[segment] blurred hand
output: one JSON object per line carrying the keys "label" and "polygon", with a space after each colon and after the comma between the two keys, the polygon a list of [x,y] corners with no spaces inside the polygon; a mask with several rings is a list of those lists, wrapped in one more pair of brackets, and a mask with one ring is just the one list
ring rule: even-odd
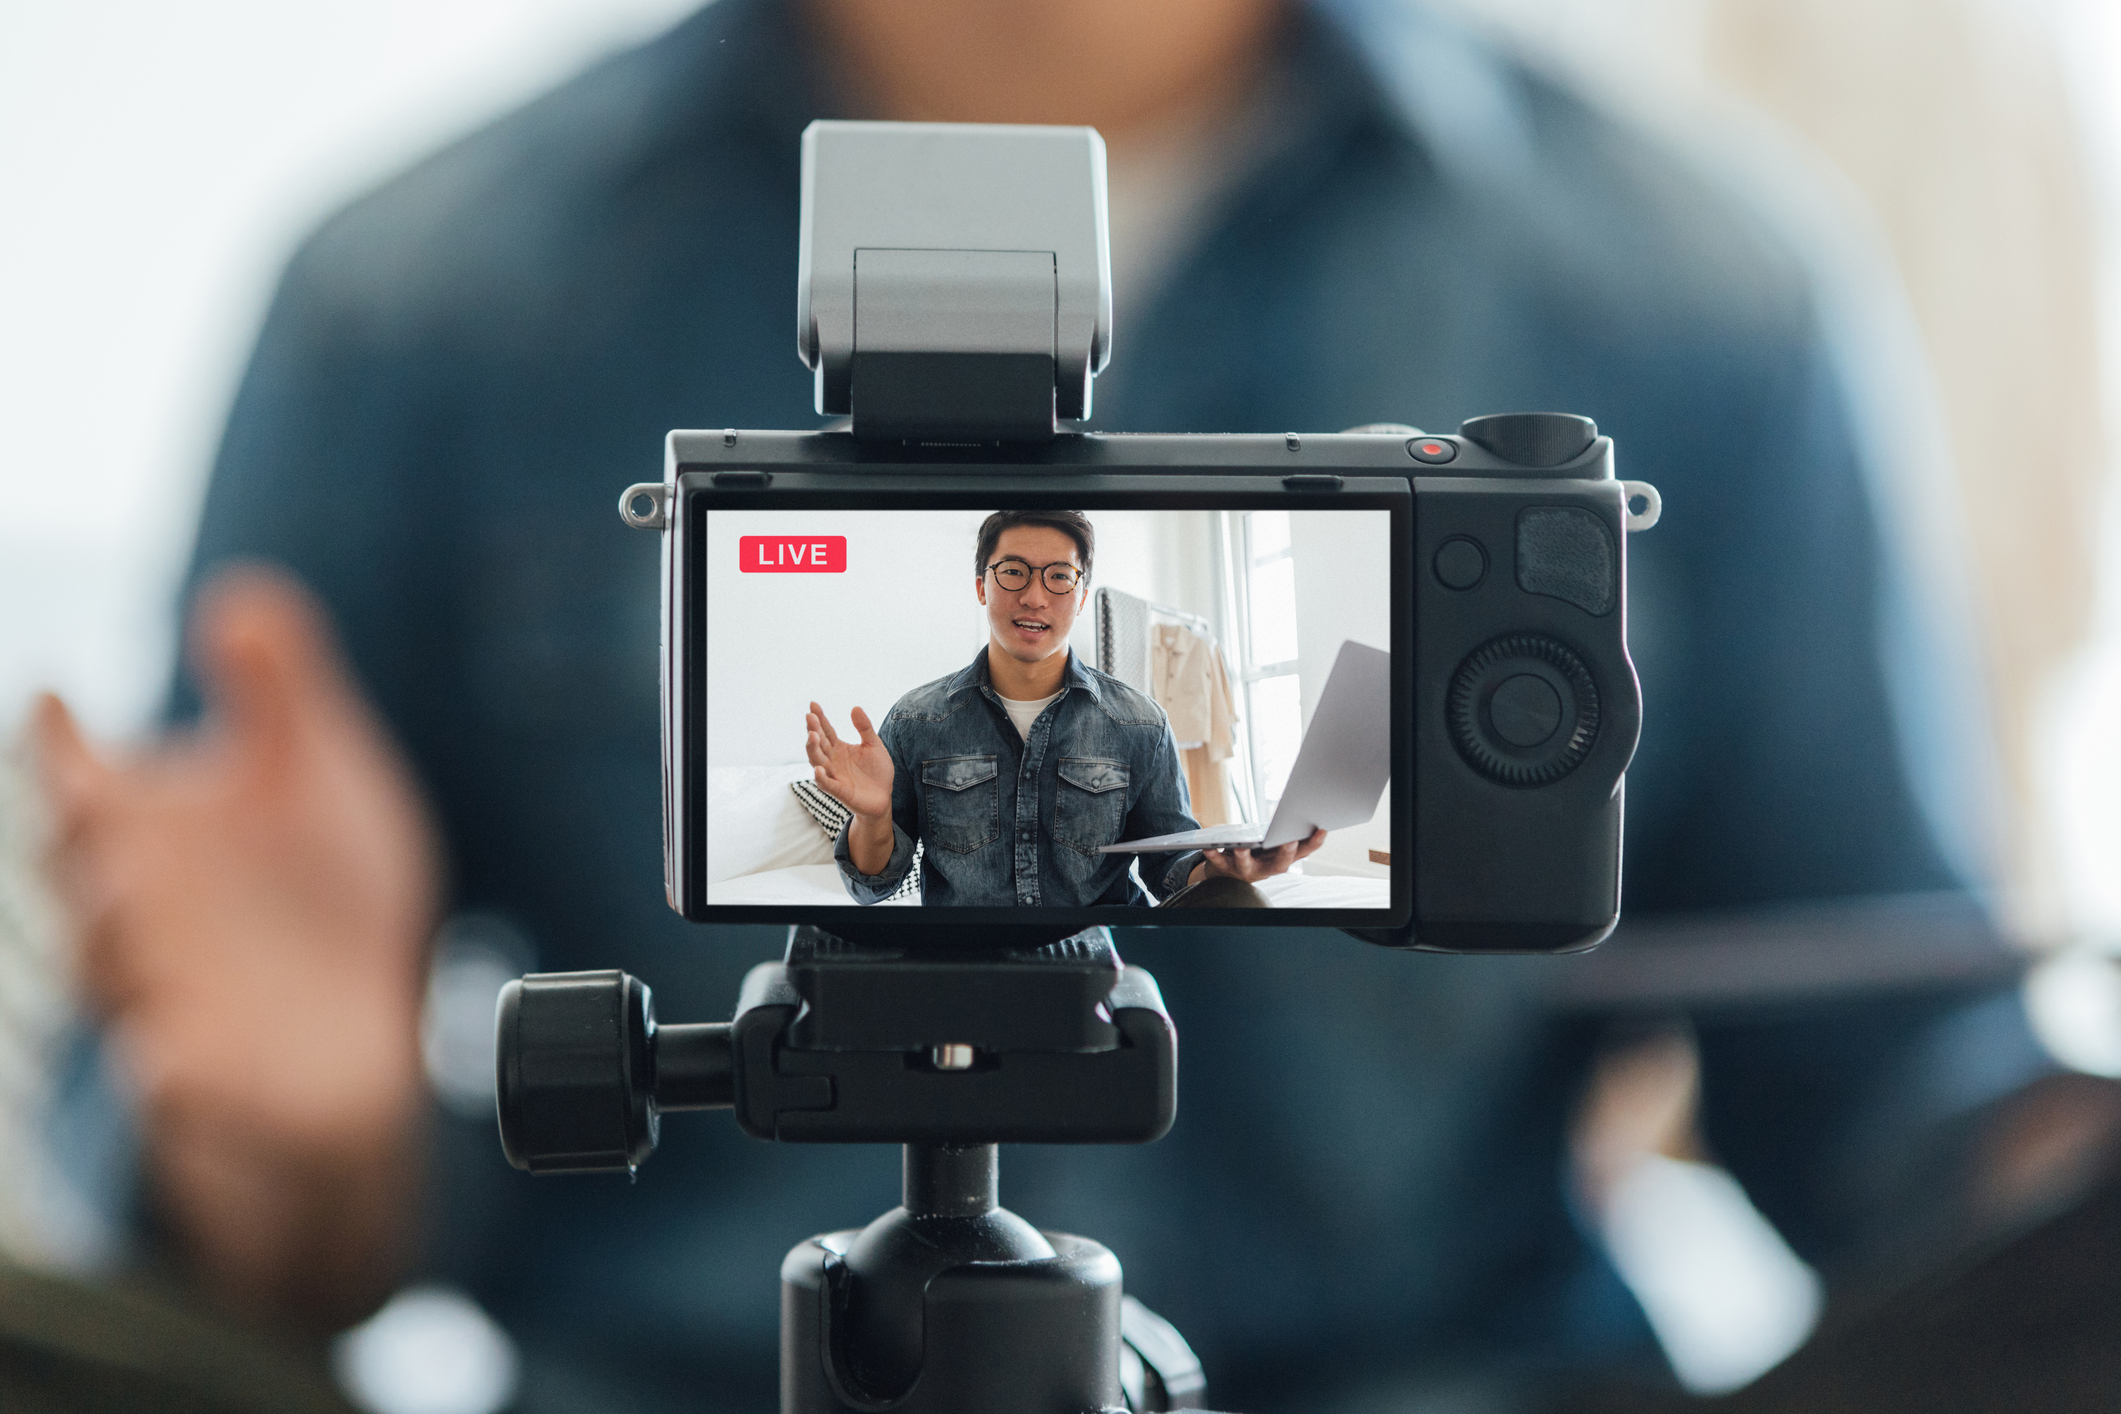
{"label": "blurred hand", "polygon": [[887,747],[882,744],[863,708],[853,707],[850,721],[859,739],[852,743],[840,740],[819,704],[812,702],[806,718],[806,755],[813,766],[815,783],[867,822],[890,818],[895,769]]}
{"label": "blurred hand", "polygon": [[416,1224],[423,1086],[418,1029],[427,944],[435,923],[439,883],[437,840],[409,772],[349,677],[323,612],[296,583],[275,571],[230,571],[200,594],[189,645],[209,706],[203,727],[126,761],[100,758],[57,698],[38,703],[33,733],[55,818],[54,875],[78,930],[80,978],[141,1105],[152,1184],[175,1233],[216,1295],[243,1310],[327,1330],[386,1294],[398,1275]]}
{"label": "blurred hand", "polygon": [[1189,878],[1188,883],[1196,883],[1208,877],[1228,877],[1251,883],[1285,873],[1297,861],[1316,852],[1326,840],[1327,831],[1315,828],[1308,837],[1300,841],[1293,841],[1273,849],[1231,848],[1207,850]]}

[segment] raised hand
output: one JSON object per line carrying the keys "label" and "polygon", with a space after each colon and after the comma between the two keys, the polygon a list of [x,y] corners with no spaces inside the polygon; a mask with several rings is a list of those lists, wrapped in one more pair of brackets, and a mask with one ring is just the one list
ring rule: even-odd
{"label": "raised hand", "polygon": [[867,714],[859,706],[852,708],[851,721],[858,740],[851,742],[839,738],[820,705],[813,701],[806,716],[806,756],[814,768],[815,783],[865,821],[878,822],[890,819],[895,769],[888,750],[878,737]]}
{"label": "raised hand", "polygon": [[40,701],[33,729],[55,824],[53,870],[77,931],[79,972],[141,1106],[151,1181],[169,1227],[222,1300],[267,1317],[329,1330],[390,1289],[415,1229],[424,1095],[418,1031],[426,954],[439,898],[439,848],[411,776],[345,670],[326,619],[308,595],[285,575],[252,569],[227,575],[201,594],[189,645],[210,704],[205,726],[124,761],[98,755],[56,698]]}

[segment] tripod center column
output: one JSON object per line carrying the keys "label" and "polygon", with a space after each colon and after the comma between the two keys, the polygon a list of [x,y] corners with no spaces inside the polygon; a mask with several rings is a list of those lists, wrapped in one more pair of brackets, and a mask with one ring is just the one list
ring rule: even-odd
{"label": "tripod center column", "polygon": [[964,1145],[909,1143],[903,1146],[902,1205],[913,1216],[972,1217],[992,1212],[998,1207],[998,1147],[993,1144]]}

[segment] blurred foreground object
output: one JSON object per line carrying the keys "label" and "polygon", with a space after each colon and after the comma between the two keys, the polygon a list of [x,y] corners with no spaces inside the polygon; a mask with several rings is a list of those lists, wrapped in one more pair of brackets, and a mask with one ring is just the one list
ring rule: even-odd
{"label": "blurred foreground object", "polygon": [[289,578],[257,569],[233,569],[202,594],[193,622],[193,657],[212,704],[206,724],[135,759],[111,763],[94,753],[55,698],[40,702],[34,730],[54,819],[53,873],[75,925],[85,998],[105,1016],[118,1071],[137,1096],[155,1193],[176,1237],[215,1296],[236,1308],[299,1326],[332,1327],[384,1295],[411,1246],[423,1104],[418,1019],[438,887],[437,845],[410,776],[347,675],[322,612]]}
{"label": "blurred foreground object", "polygon": [[1800,1347],[1816,1323],[1823,1291],[1818,1275],[1794,1255],[1729,1174],[1707,1162],[1693,1121],[1699,1102],[1700,1058],[1687,1029],[1667,1022],[1615,1044],[1600,1060],[1581,1102],[1573,1134],[1574,1170],[1584,1206],[1644,1311],[1680,1381],[1694,1392],[1720,1392],[1745,1385]]}
{"label": "blurred foreground object", "polygon": [[11,1414],[352,1414],[322,1373],[286,1350],[259,1341],[252,1335],[143,1293],[89,1285],[0,1265],[0,1408]]}
{"label": "blurred foreground object", "polygon": [[1561,1406],[1570,1414],[1986,1414],[2101,1414],[2112,1409],[2121,1386],[2121,1343],[2112,1338],[2121,1321],[2121,1174],[2113,1141],[2113,1089],[2107,1082],[2068,1077],[2091,1088],[2072,1098],[2056,1092],[2054,1101],[2106,1110],[2109,1119],[2098,1157],[2104,1168],[2098,1182],[2074,1204],[2011,1236],[1983,1244],[1886,1298],[1837,1300],[1811,1342],[1785,1363],[1742,1391],[1711,1400],[1682,1400],[1655,1393],[1614,1393]]}
{"label": "blurred foreground object", "polygon": [[[2121,1178],[2121,1085],[2091,1074],[2051,1073],[2025,1084],[1983,1077],[2007,1052],[1970,1027],[1920,1061],[1932,1082],[1961,1070],[1954,1113],[1937,1116],[1974,1158],[1964,1172],[1946,1171],[1921,1151],[1908,1155],[1897,1191],[1868,1194],[1889,1209],[1912,1209],[1917,1195],[1938,1201],[1936,1211],[1830,1266],[1824,1312],[1820,1286],[1714,1163],[1736,1158],[1753,1136],[1705,1134],[1699,1121],[1703,1056],[1697,1037],[1747,1047],[1768,1033],[1759,1023],[1779,1009],[2019,975],[2031,962],[1964,896],[1922,895],[1697,919],[1659,919],[1633,925],[1571,970],[1568,998],[1606,1021],[1609,1040],[1577,1112],[1572,1158],[1581,1203],[1643,1304],[1683,1384],[1700,1393],[1732,1391],[1726,1399],[1681,1402],[1647,1389],[1615,1390],[1584,1408],[1649,1414],[1667,1410],[1802,1411],[2027,1408],[2067,1412],[2109,1407],[2089,1398],[2112,1359],[2094,1333],[2121,1300],[2121,1269],[2102,1254],[2057,1265],[2054,1276],[2068,1289],[2020,1312],[2011,1309],[2061,1242],[2050,1234],[2100,1224]],[[1882,1397],[1912,1362],[1954,1372],[1926,1377],[1924,1400],[1963,1377],[1969,1394],[1928,1404]],[[1996,1397],[2015,1382],[2051,1391],[2058,1402],[2021,1404]],[[1859,1200],[1877,1169],[1834,1180],[1844,1200]]]}
{"label": "blurred foreground object", "polygon": [[333,1371],[341,1386],[367,1414],[493,1414],[513,1404],[520,1386],[520,1357],[512,1341],[472,1299],[453,1287],[422,1283],[400,1291],[367,1321],[335,1338],[331,1351]]}

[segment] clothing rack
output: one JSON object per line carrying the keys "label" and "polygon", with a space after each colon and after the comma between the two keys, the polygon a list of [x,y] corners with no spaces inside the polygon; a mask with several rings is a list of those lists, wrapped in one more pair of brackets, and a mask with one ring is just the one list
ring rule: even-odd
{"label": "clothing rack", "polygon": [[1172,622],[1185,626],[1205,638],[1214,639],[1213,628],[1205,617],[1109,588],[1099,588],[1095,594],[1098,659],[1098,668],[1139,691],[1148,692],[1149,626],[1156,621]]}

